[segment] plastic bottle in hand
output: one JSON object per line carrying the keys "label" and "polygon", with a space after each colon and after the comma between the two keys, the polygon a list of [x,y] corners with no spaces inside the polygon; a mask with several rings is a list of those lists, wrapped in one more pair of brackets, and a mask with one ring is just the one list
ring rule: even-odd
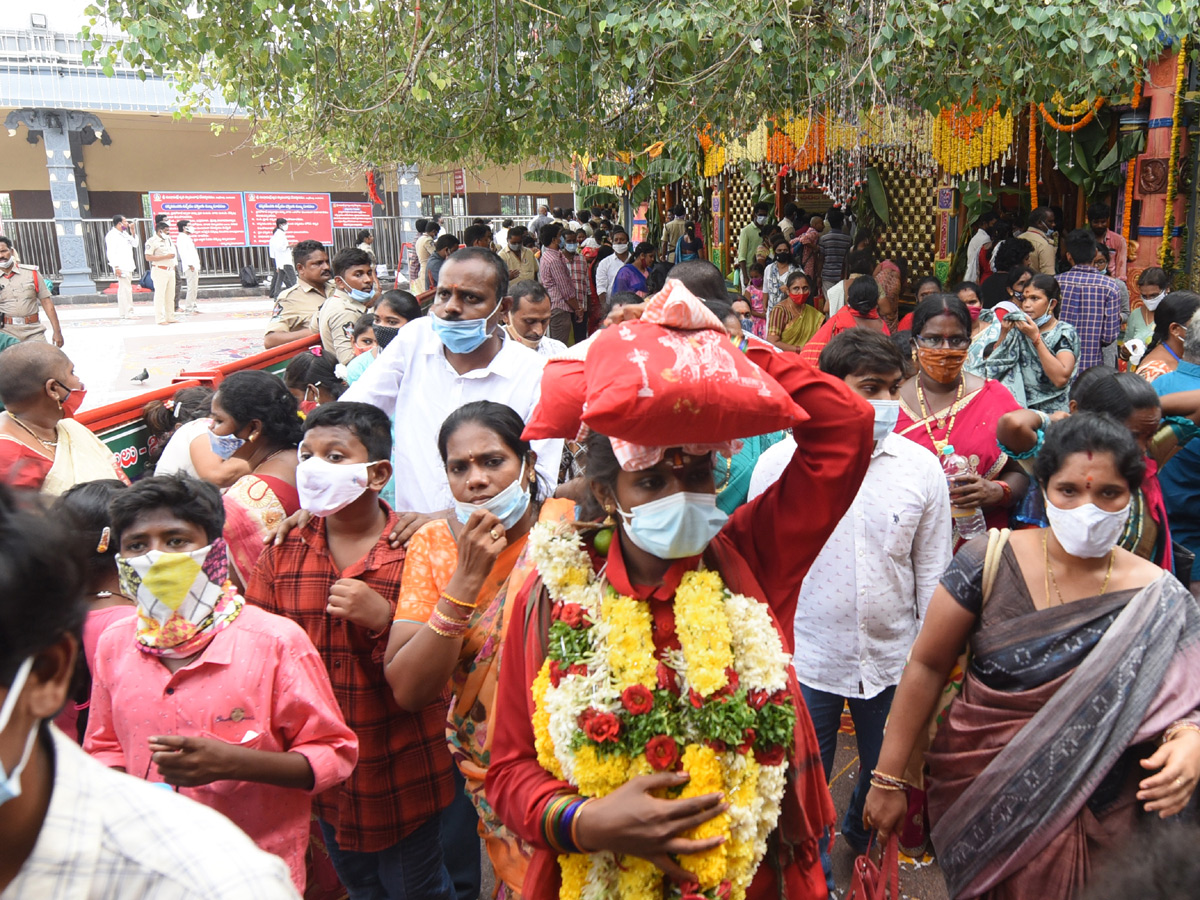
{"label": "plastic bottle in hand", "polygon": [[[983,514],[978,507],[960,507],[952,504],[951,509],[954,528],[959,538],[964,541],[987,533],[987,528]],[[942,451],[941,463],[951,490],[955,489],[957,477],[971,473],[968,459],[956,453],[953,445],[946,445]]]}

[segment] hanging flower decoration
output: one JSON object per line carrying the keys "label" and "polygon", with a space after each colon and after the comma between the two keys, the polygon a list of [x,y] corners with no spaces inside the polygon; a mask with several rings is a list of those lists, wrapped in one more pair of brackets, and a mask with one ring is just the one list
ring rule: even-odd
{"label": "hanging flower decoration", "polygon": [[985,111],[980,107],[964,110],[956,105],[948,109],[943,109],[934,117],[932,151],[934,158],[947,174],[960,175],[970,170],[980,169],[998,160],[1008,152],[1014,138],[1014,120],[1011,112],[999,113],[998,104]]}
{"label": "hanging flower decoration", "polygon": [[1187,67],[1188,36],[1184,35],[1180,42],[1177,66],[1170,146],[1167,168],[1166,205],[1164,213],[1163,234],[1159,249],[1159,266],[1166,269],[1171,256],[1171,244],[1178,182],[1177,173],[1182,132],[1181,123],[1184,83]]}
{"label": "hanging flower decoration", "polygon": [[1031,210],[1039,207],[1038,188],[1037,143],[1037,109],[1035,104],[1031,102],[1029,108],[1029,148],[1029,182]]}
{"label": "hanging flower decoration", "polygon": [[[1136,159],[1131,159],[1127,164],[1127,169],[1124,193],[1124,202],[1121,235],[1127,242],[1130,237],[1136,168],[1137,168]],[[1143,71],[1140,67],[1136,70],[1135,77],[1136,81],[1130,105],[1135,111],[1140,105],[1142,100],[1144,87]]]}
{"label": "hanging flower decoration", "polygon": [[[1082,107],[1087,110],[1085,114],[1075,122],[1068,124],[1064,124],[1055,119],[1043,103],[1038,104],[1038,108],[1044,121],[1057,132],[1064,133],[1074,133],[1085,127],[1092,122],[1096,114],[1106,101],[1104,97],[1099,97]],[[1058,107],[1064,115],[1071,116],[1076,115],[1071,111],[1082,108],[1080,104],[1069,107]],[[1061,100],[1061,93],[1055,96]]]}

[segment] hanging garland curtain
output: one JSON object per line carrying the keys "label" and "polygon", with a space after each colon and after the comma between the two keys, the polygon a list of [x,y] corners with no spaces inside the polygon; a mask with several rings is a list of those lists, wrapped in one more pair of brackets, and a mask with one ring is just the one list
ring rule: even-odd
{"label": "hanging garland curtain", "polygon": [[1159,251],[1159,263],[1162,268],[1168,268],[1168,261],[1172,258],[1171,247],[1172,232],[1174,225],[1174,210],[1178,184],[1177,174],[1181,137],[1181,121],[1184,81],[1187,67],[1188,38],[1186,34],[1180,42],[1177,66],[1168,167],[1168,177],[1166,191],[1166,206],[1164,213],[1163,233]]}
{"label": "hanging garland curtain", "polygon": [[[1121,234],[1127,242],[1130,236],[1132,217],[1132,208],[1137,161],[1136,157],[1128,161],[1124,194],[1124,203]],[[1144,82],[1143,70],[1139,67],[1135,74],[1136,82],[1130,104],[1133,110],[1137,110],[1143,98]]]}

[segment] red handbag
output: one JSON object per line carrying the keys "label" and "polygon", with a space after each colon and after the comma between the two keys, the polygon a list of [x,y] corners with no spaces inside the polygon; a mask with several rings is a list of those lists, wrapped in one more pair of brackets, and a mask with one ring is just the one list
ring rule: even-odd
{"label": "red handbag", "polygon": [[870,857],[871,845],[866,853],[857,857],[854,862],[854,869],[849,890],[844,900],[900,900],[899,883],[899,857],[898,836],[893,832],[885,846],[880,864],[876,864]]}

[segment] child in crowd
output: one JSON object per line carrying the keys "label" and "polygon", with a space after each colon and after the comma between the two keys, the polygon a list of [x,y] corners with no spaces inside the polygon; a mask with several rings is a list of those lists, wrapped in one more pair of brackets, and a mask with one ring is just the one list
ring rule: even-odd
{"label": "child in crowd", "polygon": [[110,543],[116,547],[121,592],[135,601],[138,614],[113,624],[100,636],[94,660],[92,697],[84,749],[105,764],[144,779],[174,785],[176,790],[226,815],[262,848],[285,859],[299,892],[304,893],[311,797],[343,781],[353,771],[358,755],[356,738],[343,719],[321,659],[303,630],[286,619],[245,604],[227,577],[226,550],[221,535],[225,516],[218,489],[204,482],[181,477],[149,477],[113,496],[110,506]]}
{"label": "child in crowd", "polygon": [[369,312],[363,314],[354,324],[352,335],[352,346],[356,358],[366,352],[375,350],[376,343],[373,329],[375,314]]}
{"label": "child in crowd", "polygon": [[763,289],[763,282],[765,271],[765,265],[760,262],[754,262],[748,267],[749,284],[745,286],[742,293],[750,307],[749,317],[752,321],[751,333],[760,338],[765,338],[766,332],[766,301]]}
{"label": "child in crowd", "polygon": [[452,782],[444,732],[448,705],[444,693],[414,714],[399,708],[384,675],[383,659],[401,583],[405,550],[389,546],[388,535],[396,527],[397,515],[378,496],[391,475],[391,422],[379,408],[354,401],[318,407],[306,420],[296,479],[302,507],[314,515],[306,524],[291,531],[281,545],[266,548],[246,589],[249,602],[297,622],[320,649],[338,700],[359,740],[360,762],[347,780],[317,796],[314,806],[334,867],[352,897],[413,897],[448,900],[454,896],[439,842],[441,812],[451,800]]}
{"label": "child in crowd", "polygon": [[347,390],[348,384],[339,376],[336,361],[321,348],[315,346],[298,354],[288,363],[283,376],[285,386],[296,399],[301,413],[307,415],[320,405],[335,401]]}
{"label": "child in crowd", "polygon": [[[250,471],[245,461],[223,459],[213,452],[208,439],[213,388],[198,386],[177,391],[169,401],[150,401],[143,410],[143,419],[151,433],[149,456],[156,464],[152,475],[186,475],[204,480],[225,489]],[[157,434],[158,452],[154,452]]]}
{"label": "child in crowd", "polygon": [[375,345],[370,351],[359,354],[347,367],[346,381],[352,385],[387,346],[403,326],[422,315],[422,309],[415,297],[407,291],[398,290],[384,292],[375,309],[372,329]]}

